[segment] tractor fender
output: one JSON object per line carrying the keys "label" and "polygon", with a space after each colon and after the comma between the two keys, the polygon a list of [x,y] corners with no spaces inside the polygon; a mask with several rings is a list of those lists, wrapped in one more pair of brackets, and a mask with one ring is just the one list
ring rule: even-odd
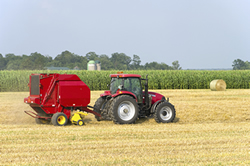
{"label": "tractor fender", "polygon": [[138,101],[136,96],[134,96],[136,95],[131,92],[127,91],[119,91],[119,92],[111,96],[114,98],[115,98],[121,95],[128,95],[132,97],[136,100],[137,103]]}
{"label": "tractor fender", "polygon": [[150,109],[151,114],[155,113],[155,110],[159,103],[164,102],[169,102],[169,98],[168,97],[166,101],[165,97],[162,97],[162,99],[157,101],[152,105],[151,110]]}

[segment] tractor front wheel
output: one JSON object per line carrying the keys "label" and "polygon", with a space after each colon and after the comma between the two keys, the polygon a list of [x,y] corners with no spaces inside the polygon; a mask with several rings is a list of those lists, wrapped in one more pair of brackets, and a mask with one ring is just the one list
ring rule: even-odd
{"label": "tractor front wheel", "polygon": [[161,122],[164,123],[168,123],[173,121],[175,117],[176,114],[174,106],[171,103],[167,102],[163,102],[159,104],[156,108],[154,116],[156,122],[161,123]]}
{"label": "tractor front wheel", "polygon": [[138,106],[135,100],[135,99],[130,96],[126,95],[123,95],[116,97],[113,101],[111,105],[110,109],[114,123],[123,124],[128,124],[135,123],[135,122],[138,117]]}
{"label": "tractor front wheel", "polygon": [[52,117],[51,121],[54,126],[63,126],[67,124],[68,123],[68,119],[66,115],[64,113],[60,112],[56,113],[52,116]]}

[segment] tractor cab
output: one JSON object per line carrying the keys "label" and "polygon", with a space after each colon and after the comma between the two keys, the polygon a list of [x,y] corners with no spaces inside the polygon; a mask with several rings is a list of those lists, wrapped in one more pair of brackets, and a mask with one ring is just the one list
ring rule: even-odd
{"label": "tractor cab", "polygon": [[132,74],[124,74],[120,73],[122,74],[114,74],[110,75],[111,79],[110,88],[110,92],[112,95],[117,94],[126,93],[126,91],[132,93],[135,97],[136,98],[138,103],[142,103],[143,101],[143,96],[141,82],[141,77],[140,75]]}

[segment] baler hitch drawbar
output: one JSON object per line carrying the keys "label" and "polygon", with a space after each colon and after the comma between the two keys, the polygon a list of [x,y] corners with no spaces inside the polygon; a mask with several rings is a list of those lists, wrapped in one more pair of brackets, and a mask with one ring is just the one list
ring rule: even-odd
{"label": "baler hitch drawbar", "polygon": [[47,120],[53,118],[51,117],[44,117],[40,116],[37,114],[31,111],[24,111],[24,112],[34,118],[45,119]]}

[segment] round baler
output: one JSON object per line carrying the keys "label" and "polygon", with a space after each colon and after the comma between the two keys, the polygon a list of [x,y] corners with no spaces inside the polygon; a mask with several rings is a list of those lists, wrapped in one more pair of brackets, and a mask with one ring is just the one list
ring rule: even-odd
{"label": "round baler", "polygon": [[29,111],[24,111],[28,114],[36,119],[36,123],[41,124],[45,124],[51,121],[53,125],[58,126],[63,126],[67,124],[70,119],[74,123],[81,125],[83,124],[81,113],[76,113],[75,117],[72,110],[78,110],[83,113],[83,111],[95,114],[95,116],[100,116],[100,114],[95,112],[89,108],[88,104],[90,103],[90,89],[77,75],[73,74],[59,74],[55,73],[53,74],[31,74],[29,82],[30,96],[24,98],[24,102],[30,105],[31,107],[36,113]]}

